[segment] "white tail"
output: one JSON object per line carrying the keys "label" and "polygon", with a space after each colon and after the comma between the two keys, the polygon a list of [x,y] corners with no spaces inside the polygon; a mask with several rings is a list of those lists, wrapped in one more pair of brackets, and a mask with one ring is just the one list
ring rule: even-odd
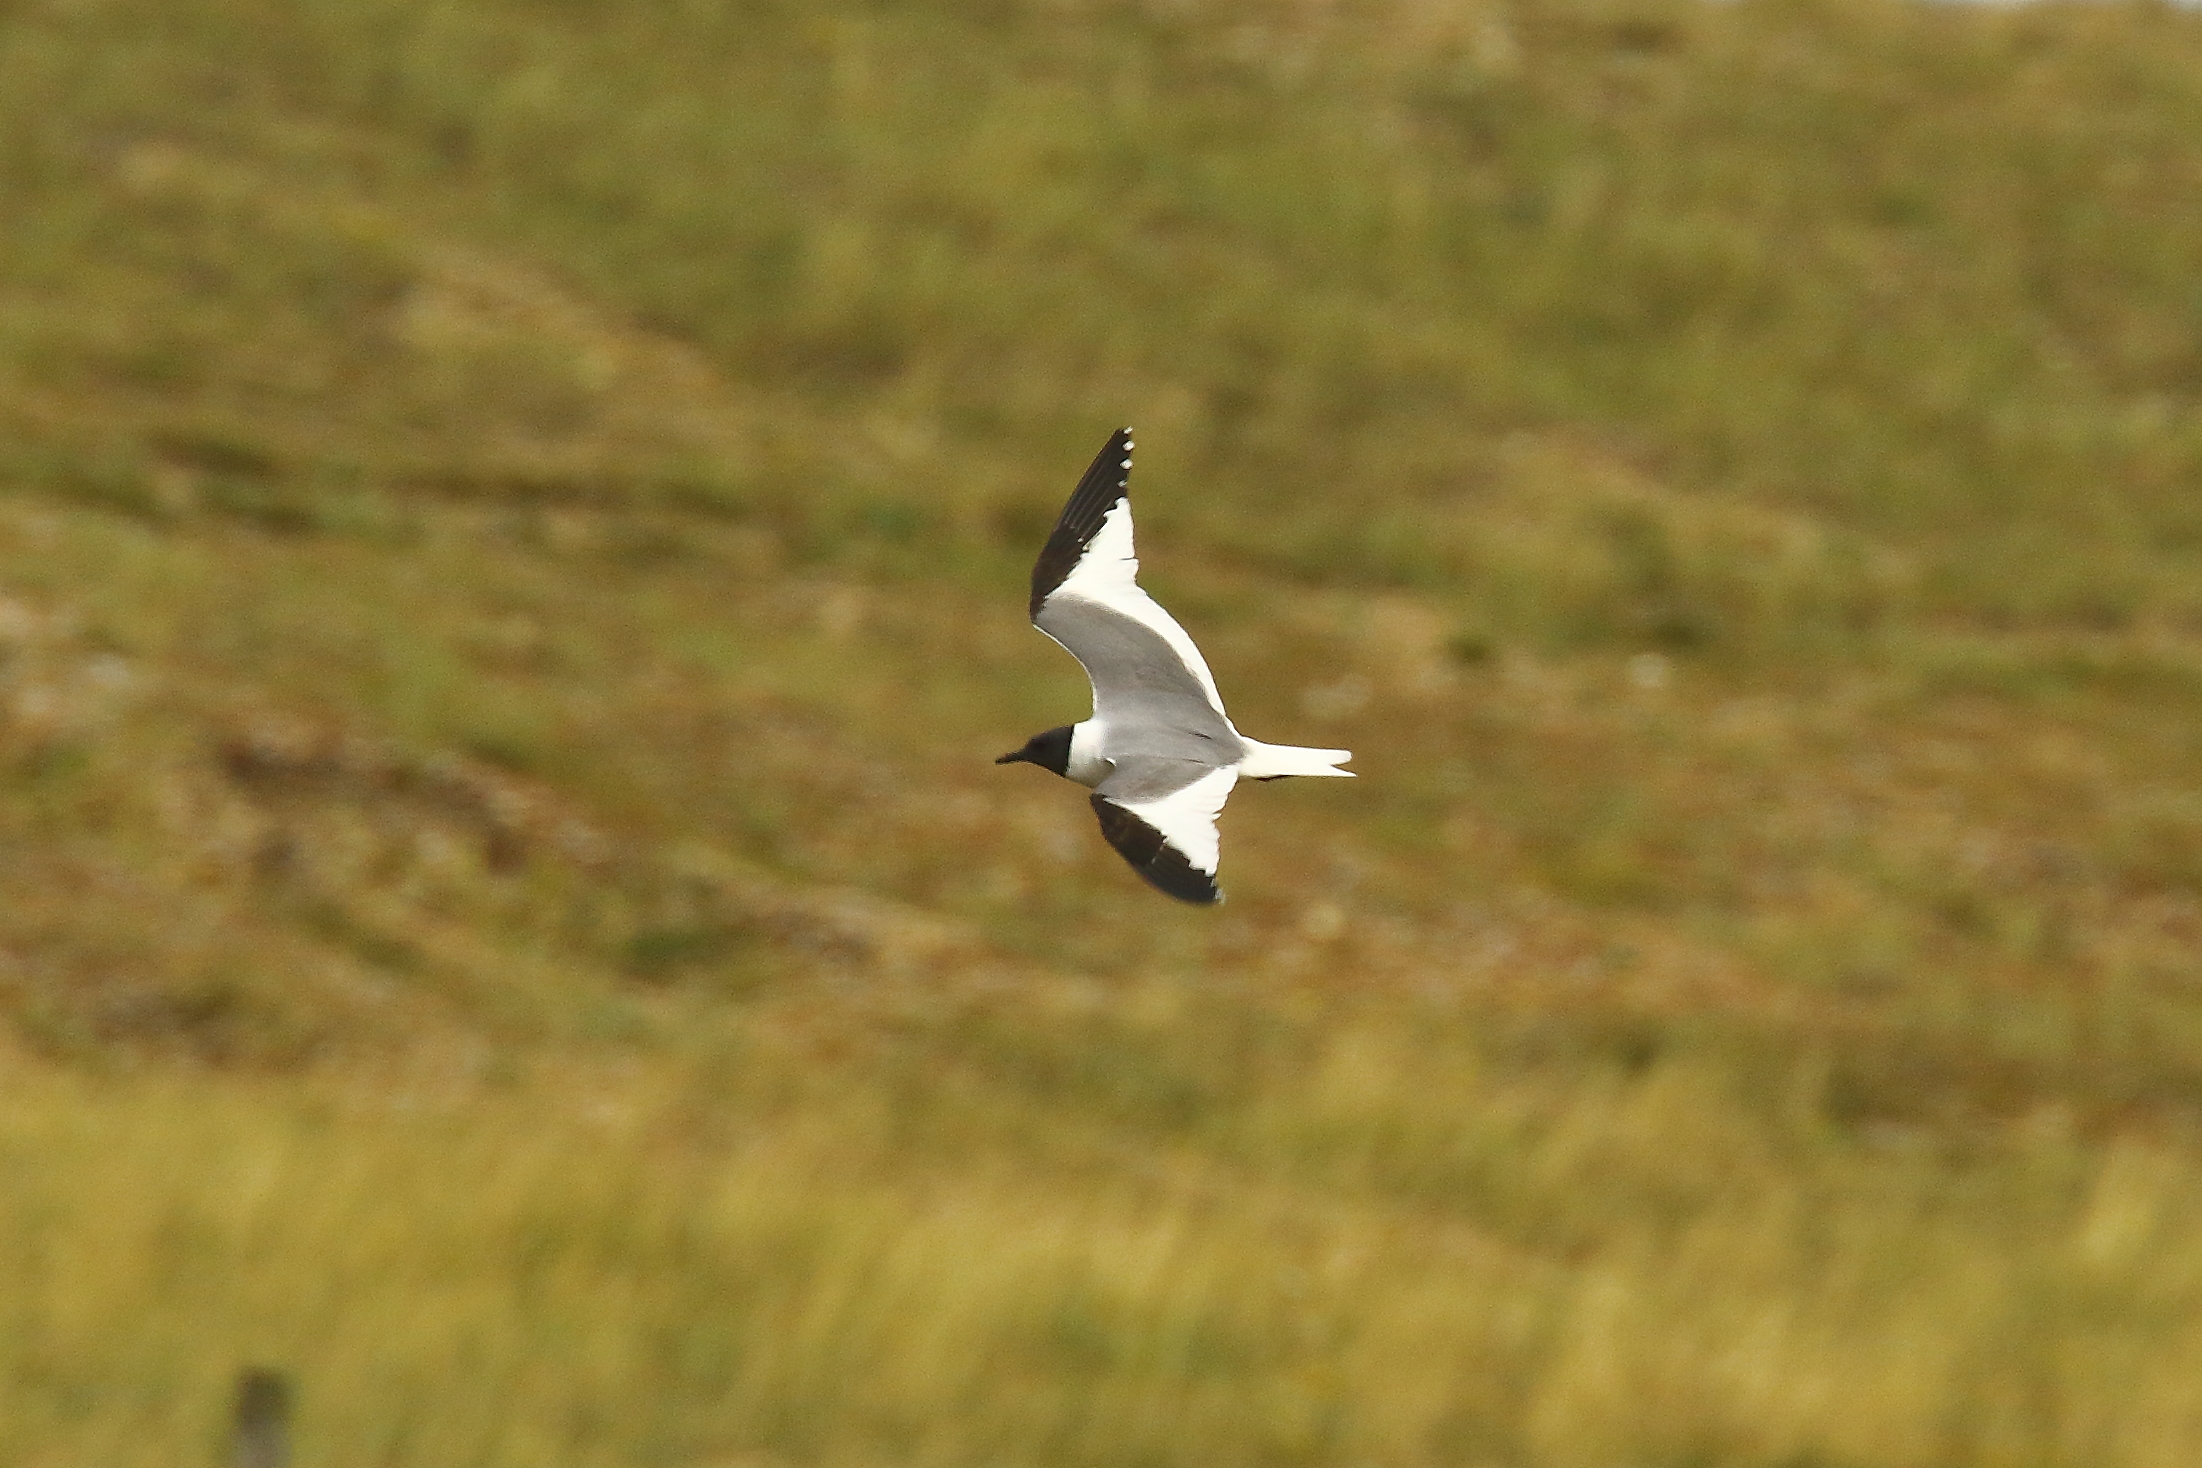
{"label": "white tail", "polygon": [[1265,744],[1241,736],[1248,752],[1237,770],[1240,778],[1257,780],[1293,776],[1318,776],[1353,777],[1354,772],[1336,767],[1352,757],[1351,751]]}

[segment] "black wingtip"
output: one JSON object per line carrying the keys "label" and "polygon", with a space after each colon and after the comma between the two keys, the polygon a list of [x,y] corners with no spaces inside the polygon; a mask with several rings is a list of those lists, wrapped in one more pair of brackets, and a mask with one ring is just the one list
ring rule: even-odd
{"label": "black wingtip", "polygon": [[1030,613],[1036,619],[1046,598],[1069,576],[1111,509],[1124,495],[1127,486],[1133,445],[1132,429],[1127,426],[1114,432],[1086,470],[1064,508],[1035,565],[1031,582]]}
{"label": "black wingtip", "polygon": [[1129,810],[1096,793],[1090,797],[1105,838],[1147,882],[1170,897],[1194,905],[1213,905],[1222,902],[1222,894],[1212,874],[1193,867],[1184,854],[1169,844],[1159,830]]}

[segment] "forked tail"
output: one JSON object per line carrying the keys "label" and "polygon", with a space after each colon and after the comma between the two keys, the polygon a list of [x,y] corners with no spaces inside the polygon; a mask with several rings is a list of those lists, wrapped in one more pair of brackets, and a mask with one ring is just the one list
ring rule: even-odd
{"label": "forked tail", "polygon": [[1352,757],[1350,751],[1267,744],[1242,737],[1248,753],[1237,770],[1241,778],[1259,780],[1296,776],[1353,777],[1354,772],[1336,767]]}

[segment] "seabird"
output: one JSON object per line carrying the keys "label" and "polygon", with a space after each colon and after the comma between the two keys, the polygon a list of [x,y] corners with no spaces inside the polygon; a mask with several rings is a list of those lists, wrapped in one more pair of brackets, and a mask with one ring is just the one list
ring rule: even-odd
{"label": "seabird", "polygon": [[1127,486],[1134,440],[1128,427],[1113,434],[1077,485],[1032,572],[1030,612],[1033,625],[1076,657],[1093,685],[1094,714],[1084,722],[1045,731],[995,763],[1030,762],[1094,789],[1090,799],[1105,838],[1150,884],[1176,899],[1201,904],[1219,902],[1217,818],[1237,779],[1352,775],[1336,766],[1351,758],[1350,751],[1264,744],[1239,734],[1228,717],[1204,658],[1183,628],[1139,587]]}

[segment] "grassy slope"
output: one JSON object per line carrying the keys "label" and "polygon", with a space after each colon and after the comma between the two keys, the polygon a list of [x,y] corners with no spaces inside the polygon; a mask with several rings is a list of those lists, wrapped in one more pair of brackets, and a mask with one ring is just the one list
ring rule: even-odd
{"label": "grassy slope", "polygon": [[[1869,4],[1212,9],[355,3],[0,5],[0,1000],[12,1032],[0,1110],[0,1459],[169,1464],[209,1443],[228,1373],[249,1358],[297,1371],[306,1463],[2187,1464],[2202,1450],[2198,720],[2202,672],[2202,19],[2149,6],[1950,11]],[[1229,813],[1225,910],[1167,907],[1102,849],[1074,792],[985,760],[1080,706],[1078,675],[1015,614],[1029,554],[1091,446],[1120,419],[1138,425],[1147,573],[1201,637],[1247,728],[1359,750],[1355,785],[1250,789]]]}

